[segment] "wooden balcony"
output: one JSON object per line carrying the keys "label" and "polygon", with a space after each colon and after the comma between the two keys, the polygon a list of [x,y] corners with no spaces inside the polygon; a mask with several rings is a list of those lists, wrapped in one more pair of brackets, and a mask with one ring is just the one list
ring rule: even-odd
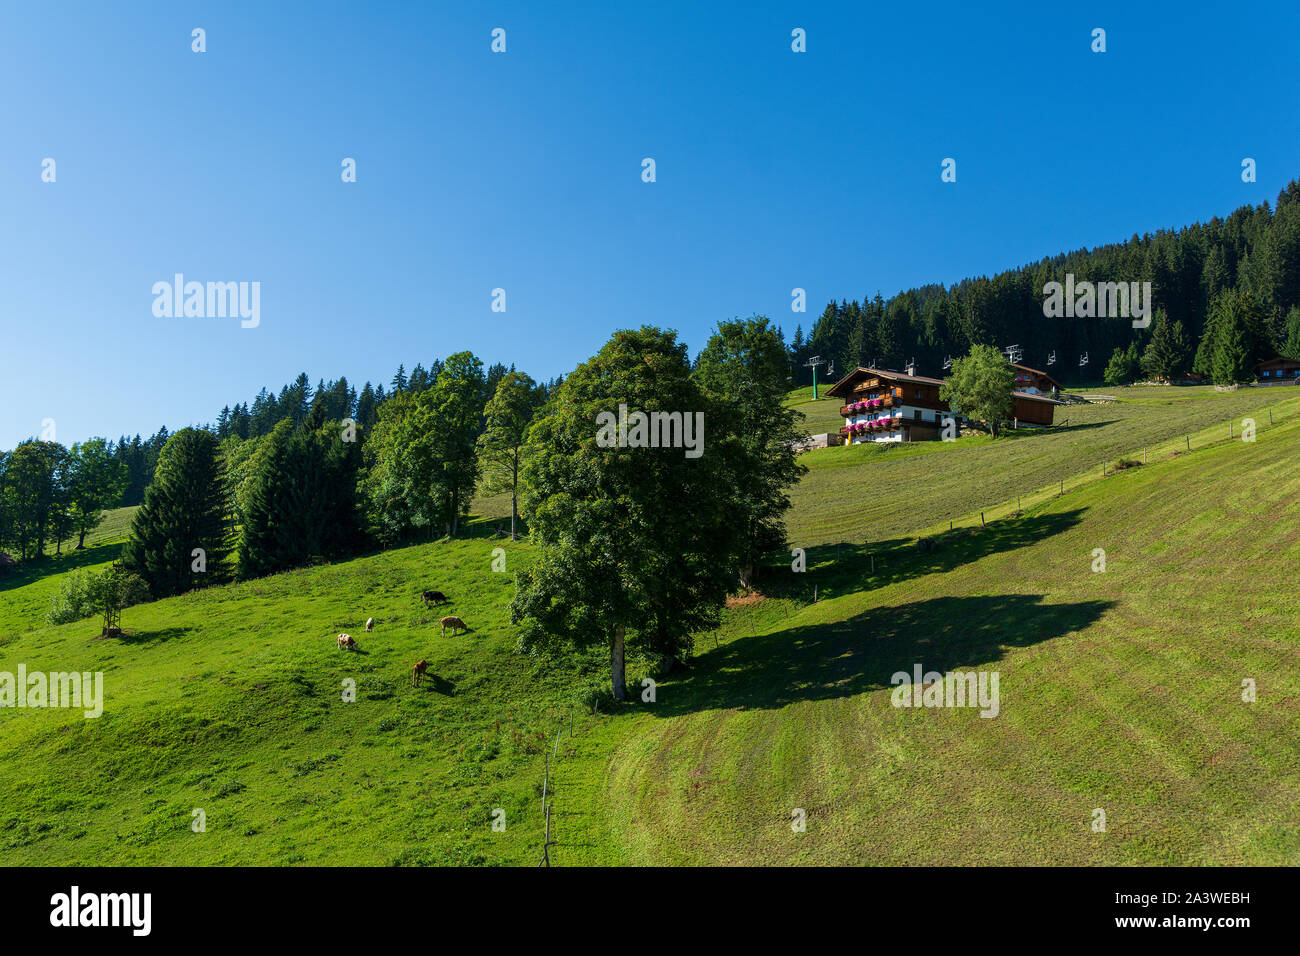
{"label": "wooden balcony", "polygon": [[898,400],[894,396],[890,395],[874,400],[859,399],[864,402],[879,401],[878,405],[871,405],[867,408],[860,411],[854,411],[853,406],[856,402],[842,405],[839,412],[842,417],[851,417],[860,414],[867,414],[894,407],[898,404]]}

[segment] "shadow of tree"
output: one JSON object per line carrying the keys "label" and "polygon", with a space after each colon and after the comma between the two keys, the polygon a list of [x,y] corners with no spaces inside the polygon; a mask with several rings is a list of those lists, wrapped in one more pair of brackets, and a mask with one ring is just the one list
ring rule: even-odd
{"label": "shadow of tree", "polygon": [[1086,508],[1029,517],[1003,519],[978,528],[957,528],[932,536],[933,550],[921,552],[915,538],[899,538],[859,545],[846,543],[817,546],[805,549],[807,571],[795,574],[788,562],[776,567],[767,567],[757,583],[760,590],[769,598],[785,598],[810,602],[815,583],[819,600],[886,586],[925,575],[945,572],[992,555],[1024,547],[1073,527],[1081,521]]}
{"label": "shadow of tree", "polygon": [[1013,429],[1008,432],[1009,437],[1020,437],[1024,435],[1049,434],[1064,432],[1073,432],[1098,428],[1117,423],[1118,419],[1093,422],[1078,422],[1072,425],[1068,423],[1068,415],[1062,422],[1042,429],[1036,429],[1028,428],[1020,430]]}
{"label": "shadow of tree", "polygon": [[121,543],[101,545],[77,551],[66,552],[59,556],[47,555],[42,559],[23,561],[11,569],[0,574],[0,591],[16,589],[48,576],[85,568],[90,568],[118,560],[125,545]]}
{"label": "shadow of tree", "polygon": [[101,640],[115,640],[122,644],[137,645],[157,644],[171,639],[189,634],[192,629],[187,627],[171,627],[155,630],[132,630],[124,631],[116,637],[96,637]]}
{"label": "shadow of tree", "polygon": [[891,686],[890,677],[900,671],[911,673],[914,665],[943,673],[956,668],[974,669],[1002,660],[1007,648],[1023,648],[1088,627],[1114,604],[1110,601],[1091,601],[1068,604],[1042,604],[1043,595],[995,595],[966,597],[941,597],[896,606],[875,608],[845,620],[786,629],[773,634],[740,639],[700,654],[683,676],[664,687],[650,712],[662,718],[716,708],[771,709],[802,701],[843,698]]}

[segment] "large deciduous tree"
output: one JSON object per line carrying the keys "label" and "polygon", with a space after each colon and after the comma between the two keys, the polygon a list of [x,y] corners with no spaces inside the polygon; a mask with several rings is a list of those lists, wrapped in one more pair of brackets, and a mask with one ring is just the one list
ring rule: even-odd
{"label": "large deciduous tree", "polygon": [[[711,404],[691,375],[687,352],[673,333],[645,327],[617,332],[600,351],[565,380],[533,428],[524,475],[523,514],[538,552],[534,566],[518,575],[511,621],[523,624],[522,647],[609,642],[611,689],[616,700],[625,699],[625,656],[628,645],[667,667],[689,647],[693,631],[716,626],[729,585],[735,581],[739,511],[734,502],[745,490],[727,487],[724,461],[712,445]],[[642,414],[660,412],[659,425],[703,413],[705,424],[696,455],[661,428],[651,448]],[[611,415],[619,418],[621,428],[610,426]]]}
{"label": "large deciduous tree", "polygon": [[1014,371],[1003,355],[992,345],[975,344],[967,357],[954,360],[950,376],[940,390],[940,398],[948,403],[954,413],[959,413],[971,421],[983,421],[990,430],[991,435],[996,438],[1000,424],[1010,419],[1014,406]]}
{"label": "large deciduous tree", "polygon": [[710,429],[714,453],[723,457],[726,490],[734,497],[738,512],[737,558],[742,586],[751,586],[758,561],[764,555],[785,545],[784,516],[791,504],[788,492],[806,469],[796,461],[795,444],[802,436],[799,424],[803,416],[786,405],[784,399],[790,386],[785,348],[779,334],[766,317],[757,316],[749,319],[721,322],[697,358],[694,376],[713,404],[716,424]]}
{"label": "large deciduous tree", "polygon": [[519,476],[528,434],[543,396],[532,378],[523,373],[511,371],[501,375],[492,397],[484,408],[485,429],[478,439],[479,454],[483,465],[483,491],[492,494],[510,491],[512,502],[510,533],[512,540],[517,537]]}
{"label": "large deciduous tree", "polygon": [[106,439],[92,438],[71,448],[71,478],[69,494],[73,524],[78,534],[77,550],[84,548],[86,535],[102,521],[104,510],[115,506],[121,499],[128,480],[127,467],[109,451]]}
{"label": "large deciduous tree", "polygon": [[379,420],[365,448],[370,468],[366,484],[377,532],[382,539],[392,542],[421,532],[428,536],[441,526],[449,536],[457,533],[460,519],[467,514],[478,474],[477,439],[482,425],[484,380],[481,361],[467,351],[449,356],[431,387],[419,392],[406,390],[394,393],[380,408]]}

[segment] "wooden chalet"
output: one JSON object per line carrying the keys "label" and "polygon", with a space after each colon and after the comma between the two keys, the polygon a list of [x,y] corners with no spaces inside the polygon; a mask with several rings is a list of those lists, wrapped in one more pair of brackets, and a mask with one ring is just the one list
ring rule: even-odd
{"label": "wooden chalet", "polygon": [[[859,366],[834,384],[826,393],[843,401],[840,410],[846,424],[839,431],[846,445],[867,442],[903,442],[939,439],[945,419],[954,416],[948,404],[938,396],[944,381],[910,373]],[[1052,424],[1056,402],[1039,394],[1016,390],[1013,415],[1019,424],[1046,426]],[[958,425],[966,424],[964,417],[957,414]]]}
{"label": "wooden chalet", "polygon": [[1017,391],[1030,394],[1051,395],[1054,389],[1058,394],[1061,390],[1060,383],[1045,372],[1027,367],[1013,362],[1011,366],[1015,373],[1014,386]]}
{"label": "wooden chalet", "polygon": [[1262,384],[1270,384],[1282,382],[1294,382],[1300,378],[1300,360],[1278,357],[1258,363],[1256,367],[1258,380]]}

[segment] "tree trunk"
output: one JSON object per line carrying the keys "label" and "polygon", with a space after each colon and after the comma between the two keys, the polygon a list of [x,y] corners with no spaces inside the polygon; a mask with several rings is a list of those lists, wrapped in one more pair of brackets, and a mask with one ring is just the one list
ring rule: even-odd
{"label": "tree trunk", "polygon": [[745,564],[741,566],[739,574],[741,587],[748,589],[751,588],[754,578],[754,566],[751,564]]}
{"label": "tree trunk", "polygon": [[611,642],[611,678],[612,694],[615,700],[622,701],[626,699],[624,651],[625,653],[624,636],[624,627],[620,625],[615,627]]}
{"label": "tree trunk", "polygon": [[517,504],[518,470],[518,452],[517,449],[512,465],[512,504],[511,527],[511,540],[517,540],[516,526]]}
{"label": "tree trunk", "polygon": [[76,550],[80,550],[84,549],[84,543],[86,532],[84,529],[80,531],[78,545],[76,546]]}

